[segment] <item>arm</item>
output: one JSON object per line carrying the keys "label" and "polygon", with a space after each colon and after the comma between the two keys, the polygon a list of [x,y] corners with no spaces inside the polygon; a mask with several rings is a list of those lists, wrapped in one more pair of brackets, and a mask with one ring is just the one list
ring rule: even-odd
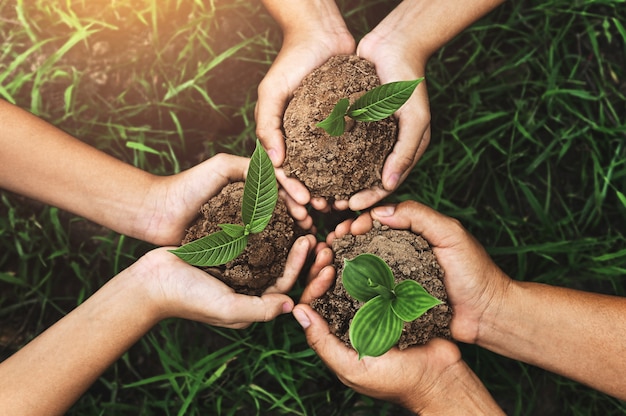
{"label": "arm", "polygon": [[30,343],[0,364],[0,413],[15,415],[44,415],[63,414],[98,377],[109,366],[160,320],[171,317],[190,319],[213,325],[235,328],[242,328],[255,321],[267,321],[292,310],[293,301],[283,293],[292,286],[305,262],[309,250],[316,243],[311,235],[297,240],[290,253],[283,277],[260,298],[238,294],[218,280],[196,268],[186,264],[163,248],[149,253],[111,280],[90,298]]}
{"label": "arm", "polygon": [[[626,339],[626,299],[549,286],[537,283],[514,281],[504,274],[493,262],[481,246],[459,223],[415,202],[406,202],[395,207],[388,206],[371,210],[371,217],[392,228],[409,229],[428,240],[446,274],[445,284],[454,313],[451,329],[454,338],[463,342],[476,344],[503,355],[529,363],[578,381],[623,400],[626,396],[626,358],[623,353],[623,346]],[[367,216],[351,224],[352,232],[361,232],[368,227]],[[347,232],[345,227],[338,232]]]}
{"label": "arm", "polygon": [[[118,160],[82,142],[27,112],[4,101],[0,100],[0,187],[58,207],[89,219],[118,232],[159,245],[172,245],[179,244],[189,223],[194,219],[200,206],[230,182],[244,179],[250,161],[246,158],[227,155],[218,155],[184,172],[169,176],[156,176]],[[311,218],[303,208],[296,203],[290,203],[290,212],[303,228],[308,229],[311,224]]]}
{"label": "arm", "polygon": [[[291,1],[263,0],[263,4],[281,28],[283,35],[282,46],[270,69],[260,84],[258,90],[258,100],[255,113],[257,135],[267,150],[270,157],[276,167],[282,166],[285,156],[285,145],[282,133],[282,125],[284,110],[293,93],[306,75],[335,55],[355,53],[355,42],[333,0],[295,0]],[[310,201],[310,192],[298,181],[293,179],[282,183],[290,196],[302,206]],[[326,200],[312,201],[316,209],[326,208]]]}
{"label": "arm", "polygon": [[141,222],[136,208],[147,198],[153,180],[149,174],[102,153],[27,112],[0,99],[0,149],[0,187],[73,212],[117,231],[133,236],[139,233],[138,227]]}
{"label": "arm", "polygon": [[603,295],[550,286],[538,283],[513,281],[498,306],[487,310],[480,325],[476,343],[492,351],[545,369],[585,384],[622,400],[626,400],[626,357],[623,352],[626,339],[626,325],[623,320],[626,315],[626,299],[620,297]]}
{"label": "arm", "polygon": [[[467,1],[449,0],[438,1],[418,0],[402,2],[369,33],[359,42],[357,55],[374,63],[382,83],[404,80],[409,80],[424,76],[427,62],[432,54],[473,23],[503,2],[503,0],[471,0]],[[385,162],[382,175],[383,189],[375,188],[357,193],[349,201],[350,210],[360,210],[369,207],[392,192],[408,175],[428,146],[431,137],[430,126],[430,112],[427,88],[428,76],[425,83],[420,84],[409,101],[395,113],[399,120],[399,133],[398,140]]]}

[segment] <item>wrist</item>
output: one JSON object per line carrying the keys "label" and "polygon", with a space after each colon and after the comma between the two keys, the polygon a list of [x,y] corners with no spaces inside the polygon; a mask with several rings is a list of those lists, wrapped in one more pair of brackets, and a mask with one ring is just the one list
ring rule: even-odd
{"label": "wrist", "polygon": [[171,261],[174,256],[167,252],[166,249],[160,248],[150,251],[144,255],[132,265],[117,276],[116,278],[124,277],[125,291],[134,293],[133,298],[138,307],[142,312],[145,319],[153,325],[160,321],[175,316],[170,310],[166,292],[162,283],[162,277],[171,267]]}
{"label": "wrist", "polygon": [[406,406],[410,410],[421,416],[456,415],[497,415],[504,414],[493,398],[475,374],[464,361],[459,360],[446,368],[439,376],[427,394],[421,396],[418,403]]}
{"label": "wrist", "polygon": [[477,328],[476,337],[473,343],[482,347],[491,344],[493,339],[499,337],[502,332],[503,325],[507,327],[506,332],[510,331],[510,321],[507,317],[508,311],[515,309],[514,305],[519,295],[517,293],[519,286],[517,282],[507,276],[503,279],[492,279],[492,281],[497,282],[490,291],[485,291],[485,307],[479,319]]}

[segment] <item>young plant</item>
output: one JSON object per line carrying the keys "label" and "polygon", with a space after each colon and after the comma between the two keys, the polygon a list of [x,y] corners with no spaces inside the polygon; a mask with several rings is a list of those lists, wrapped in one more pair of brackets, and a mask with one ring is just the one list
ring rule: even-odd
{"label": "young plant", "polygon": [[242,209],[242,218],[244,225],[234,224],[219,224],[222,230],[213,233],[170,251],[191,265],[206,267],[221,265],[231,261],[244,251],[248,241],[249,235],[262,232],[271,220],[278,197],[277,183],[272,163],[258,139],[255,150],[251,158],[247,177],[244,187]]}
{"label": "young plant", "polygon": [[390,116],[398,110],[409,98],[417,86],[424,79],[423,77],[418,79],[410,81],[401,81],[384,84],[377,87],[367,92],[351,105],[346,97],[339,100],[328,117],[324,120],[318,123],[317,126],[322,128],[331,136],[339,136],[343,134],[345,130],[345,116],[349,117],[356,121],[378,121]]}
{"label": "young plant", "polygon": [[440,300],[430,295],[420,284],[413,280],[404,280],[395,285],[392,271],[386,263],[378,256],[368,253],[359,255],[351,260],[345,259],[342,277],[344,287],[349,294],[356,299],[366,303],[356,312],[349,329],[349,337],[352,345],[359,355],[359,359],[365,356],[370,356],[374,357],[382,355],[397,343],[401,335],[404,322],[410,322],[418,318],[433,307],[442,303]]}

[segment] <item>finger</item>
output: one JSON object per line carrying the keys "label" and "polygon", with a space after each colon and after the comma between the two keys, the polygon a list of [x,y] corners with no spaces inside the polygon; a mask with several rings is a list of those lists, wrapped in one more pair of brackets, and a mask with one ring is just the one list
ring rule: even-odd
{"label": "finger", "polygon": [[305,207],[301,205],[294,201],[288,193],[281,188],[279,191],[280,198],[284,201],[288,211],[292,218],[297,222],[298,226],[304,230],[311,230],[313,227],[313,220]]}
{"label": "finger", "polygon": [[321,212],[326,213],[330,212],[331,208],[326,199],[319,197],[312,197],[310,201],[312,207],[316,210]]}
{"label": "finger", "polygon": [[353,349],[348,347],[330,332],[328,325],[323,318],[307,305],[301,304],[294,306],[293,315],[303,328],[309,345],[332,371],[338,374],[343,374],[346,370],[350,368],[350,364],[358,361],[358,355]]}
{"label": "finger", "polygon": [[415,201],[406,201],[395,206],[391,205],[382,206],[371,209],[372,218],[378,220],[383,224],[396,229],[409,229],[415,233],[421,235],[432,245],[436,247],[449,247],[457,244],[460,240],[459,236],[466,235],[466,231],[459,221],[441,214],[433,209]]}
{"label": "finger", "polygon": [[321,269],[321,270],[309,283],[305,288],[302,294],[299,302],[301,303],[308,304],[325,294],[333,285],[336,279],[336,275],[334,267],[329,265]]}
{"label": "finger", "polygon": [[390,194],[390,192],[378,186],[364,190],[360,191],[351,197],[349,201],[349,209],[353,211],[358,211],[370,208],[372,206],[386,197]]}
{"label": "finger", "polygon": [[348,209],[349,207],[349,201],[347,200],[335,200],[333,204],[333,208],[336,210],[343,211]]}
{"label": "finger", "polygon": [[303,206],[307,204],[311,199],[310,193],[304,184],[296,178],[292,177],[287,177],[283,169],[279,168],[275,170],[277,179],[280,184],[295,202]]}
{"label": "finger", "polygon": [[268,288],[264,293],[286,293],[292,288],[300,274],[309,254],[315,248],[316,242],[314,235],[307,235],[298,238],[292,246],[288,255],[283,275],[276,280],[275,284]]}
{"label": "finger", "polygon": [[350,232],[350,228],[352,223],[355,219],[349,219],[342,222],[336,226],[334,231],[329,234],[326,241],[328,245],[332,245],[332,241],[336,238],[341,238]]}
{"label": "finger", "polygon": [[331,248],[327,246],[320,250],[316,249],[316,253],[314,262],[311,266],[308,274],[307,281],[309,283],[314,279],[315,279],[322,269],[329,265],[331,265],[333,260],[333,253]]}
{"label": "finger", "polygon": [[350,233],[353,235],[359,235],[364,234],[370,231],[373,227],[373,221],[371,216],[369,212],[366,212],[362,214],[350,224]]}
{"label": "finger", "polygon": [[396,112],[399,122],[399,130],[398,139],[394,145],[393,149],[385,161],[382,176],[383,187],[388,191],[392,191],[396,189],[400,182],[406,178],[425,150],[430,140],[430,114],[428,98],[425,82],[422,82],[416,89],[411,98]]}
{"label": "finger", "polygon": [[274,293],[265,294],[261,296],[250,296],[242,294],[234,293],[227,300],[221,308],[222,316],[226,318],[223,322],[217,323],[221,326],[240,329],[246,327],[253,322],[267,322],[274,319],[282,314],[292,312],[294,305],[293,300],[284,294]]}
{"label": "finger", "polygon": [[285,156],[285,143],[281,129],[284,109],[290,97],[289,92],[284,90],[276,85],[272,82],[272,78],[269,73],[259,85],[258,90],[258,99],[255,108],[256,134],[266,150],[275,167],[279,167],[283,164]]}
{"label": "finger", "polygon": [[222,153],[220,153],[201,163],[181,173],[181,177],[190,178],[205,178],[205,181],[195,180],[190,182],[197,185],[199,191],[190,193],[200,199],[206,199],[206,188],[215,188],[220,189],[231,182],[243,181],[245,179],[250,159],[243,157]]}

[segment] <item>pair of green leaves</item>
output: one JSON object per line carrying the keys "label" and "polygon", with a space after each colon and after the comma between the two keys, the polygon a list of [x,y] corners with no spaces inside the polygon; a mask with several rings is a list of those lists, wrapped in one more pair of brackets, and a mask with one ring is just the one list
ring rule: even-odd
{"label": "pair of green leaves", "polygon": [[339,136],[343,134],[345,130],[345,117],[347,116],[357,121],[378,121],[390,116],[398,110],[410,97],[417,86],[424,79],[423,77],[418,79],[410,81],[401,81],[384,84],[377,87],[367,92],[359,98],[350,106],[348,98],[340,99],[333,109],[330,115],[324,120],[316,125],[322,128],[331,136]]}
{"label": "pair of green leaves", "polygon": [[430,309],[442,302],[428,293],[420,284],[413,280],[404,280],[395,285],[393,273],[387,264],[379,257],[368,253],[359,255],[351,260],[345,259],[342,276],[343,284],[347,292],[356,299],[365,303],[356,313],[350,326],[349,335],[352,345],[358,353],[360,359],[364,356],[379,356],[385,353],[397,343],[401,335],[404,322],[410,322],[420,317]]}
{"label": "pair of green leaves", "polygon": [[249,235],[262,232],[271,220],[278,197],[278,191],[274,169],[271,161],[258,139],[255,150],[251,158],[243,193],[242,214],[243,226],[238,224],[220,224],[221,230],[191,242],[171,251],[183,260],[194,266],[210,267],[224,264],[232,260],[244,251],[248,241]]}

